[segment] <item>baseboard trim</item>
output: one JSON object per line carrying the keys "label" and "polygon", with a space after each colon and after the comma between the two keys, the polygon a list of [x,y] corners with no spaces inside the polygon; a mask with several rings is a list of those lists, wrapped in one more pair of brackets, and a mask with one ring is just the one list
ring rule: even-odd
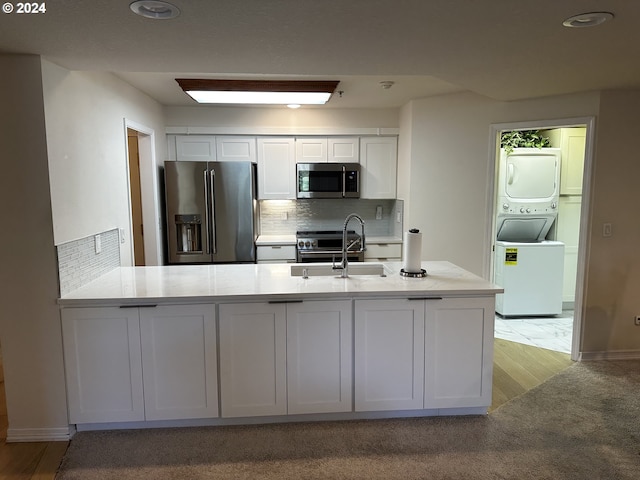
{"label": "baseboard trim", "polygon": [[65,427],[47,428],[8,428],[6,442],[9,443],[34,442],[61,441],[69,441],[73,434],[69,426]]}
{"label": "baseboard trim", "polygon": [[640,350],[621,350],[617,351],[608,351],[586,352],[581,352],[578,360],[582,361],[615,360],[631,360],[640,359]]}

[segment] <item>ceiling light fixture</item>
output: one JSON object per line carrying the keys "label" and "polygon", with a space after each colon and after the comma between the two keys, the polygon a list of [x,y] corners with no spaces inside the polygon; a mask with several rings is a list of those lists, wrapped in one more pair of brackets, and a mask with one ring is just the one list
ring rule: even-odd
{"label": "ceiling light fixture", "polygon": [[591,27],[599,25],[614,18],[613,14],[609,12],[593,12],[589,13],[586,13],[575,15],[564,20],[563,25],[570,28],[578,28]]}
{"label": "ceiling light fixture", "polygon": [[291,109],[297,109],[301,107],[301,105],[299,104],[287,104],[287,107]]}
{"label": "ceiling light fixture", "polygon": [[171,19],[180,15],[180,10],[174,5],[165,1],[153,0],[139,0],[130,4],[130,9],[135,13],[146,18],[157,19]]}
{"label": "ceiling light fixture", "polygon": [[335,81],[266,80],[228,80],[206,79],[175,79],[181,88],[190,96],[199,103],[220,104],[271,104],[283,105],[324,104],[329,100],[339,82]]}

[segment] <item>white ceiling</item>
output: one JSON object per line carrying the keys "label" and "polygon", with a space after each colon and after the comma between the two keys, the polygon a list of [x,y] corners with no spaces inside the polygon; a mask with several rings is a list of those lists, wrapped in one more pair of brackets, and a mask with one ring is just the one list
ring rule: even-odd
{"label": "white ceiling", "polygon": [[[640,87],[640,0],[194,0],[171,0],[181,11],[180,17],[170,20],[149,20],[133,14],[128,7],[131,0],[48,0],[46,14],[0,14],[0,52],[37,54],[70,70],[111,71],[165,105],[195,105],[174,82],[175,77],[212,78],[337,79],[342,96],[334,95],[328,105],[336,108],[401,106],[410,99],[467,90],[500,100],[513,100],[593,90]],[[611,11],[615,20],[594,28],[568,29],[561,22],[571,15],[596,11]],[[381,89],[379,81],[395,81],[391,90]]]}

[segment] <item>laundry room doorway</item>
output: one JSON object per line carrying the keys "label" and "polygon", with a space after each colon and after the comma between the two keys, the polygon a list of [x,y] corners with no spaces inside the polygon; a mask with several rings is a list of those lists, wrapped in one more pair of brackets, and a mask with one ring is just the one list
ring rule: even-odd
{"label": "laundry room doorway", "polygon": [[578,360],[583,306],[583,284],[586,253],[588,213],[593,145],[594,118],[575,118],[562,120],[526,122],[492,125],[491,139],[495,160],[494,180],[490,206],[492,222],[490,234],[491,256],[489,263],[492,281],[506,290],[496,298],[496,337],[516,342],[570,354],[573,360]]}

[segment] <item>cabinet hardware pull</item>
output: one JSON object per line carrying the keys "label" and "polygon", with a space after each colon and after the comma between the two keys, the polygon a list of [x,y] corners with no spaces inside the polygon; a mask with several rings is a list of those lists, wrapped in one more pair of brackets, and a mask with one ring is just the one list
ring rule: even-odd
{"label": "cabinet hardware pull", "polygon": [[412,298],[408,298],[408,300],[441,300],[444,298],[442,297],[410,297]]}
{"label": "cabinet hardware pull", "polygon": [[157,307],[157,304],[133,304],[131,305],[122,305],[118,307],[120,308],[153,308]]}
{"label": "cabinet hardware pull", "polygon": [[268,301],[269,304],[273,304],[292,303],[303,303],[303,300],[272,300]]}

